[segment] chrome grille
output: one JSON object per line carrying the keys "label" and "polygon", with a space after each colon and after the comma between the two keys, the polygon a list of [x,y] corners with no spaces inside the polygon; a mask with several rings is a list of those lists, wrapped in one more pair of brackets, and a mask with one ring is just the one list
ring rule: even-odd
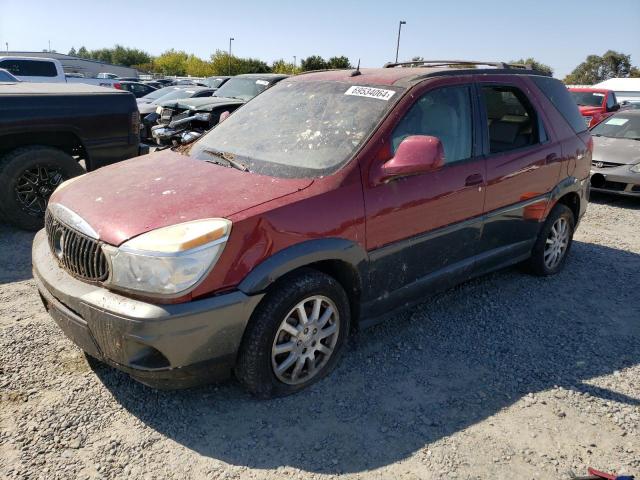
{"label": "chrome grille", "polygon": [[70,228],[58,220],[47,210],[45,217],[45,228],[51,252],[65,270],[79,278],[91,281],[104,281],[108,276],[109,271],[107,262],[99,241]]}
{"label": "chrome grille", "polygon": [[610,162],[606,162],[593,160],[591,165],[597,168],[611,168],[620,166],[621,164]]}

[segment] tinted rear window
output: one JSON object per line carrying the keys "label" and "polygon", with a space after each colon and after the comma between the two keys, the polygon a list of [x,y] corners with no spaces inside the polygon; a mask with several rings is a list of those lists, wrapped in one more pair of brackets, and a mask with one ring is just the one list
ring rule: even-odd
{"label": "tinted rear window", "polygon": [[530,76],[533,81],[570,125],[576,133],[587,130],[587,125],[571,95],[563,83],[556,79],[548,77],[536,76]]}
{"label": "tinted rear window", "polygon": [[0,67],[5,69],[14,75],[19,76],[53,77],[57,77],[57,70],[55,65],[53,62],[38,60],[11,60],[7,59],[7,60],[0,61]]}

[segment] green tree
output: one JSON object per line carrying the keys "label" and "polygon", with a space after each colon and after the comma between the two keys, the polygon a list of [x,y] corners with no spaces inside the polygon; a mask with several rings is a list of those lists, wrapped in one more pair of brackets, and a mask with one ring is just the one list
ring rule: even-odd
{"label": "green tree", "polygon": [[112,64],[113,63],[117,65],[129,66],[139,64],[149,63],[152,58],[148,53],[138,49],[125,47],[116,44],[114,48],[111,51]]}
{"label": "green tree", "polygon": [[306,71],[323,70],[328,68],[328,64],[321,56],[317,55],[313,55],[301,60],[301,71]]}
{"label": "green tree", "polygon": [[77,53],[77,56],[81,58],[85,58],[87,59],[91,58],[89,53],[87,49],[83,46],[82,46],[78,49]]}
{"label": "green tree", "polygon": [[186,63],[189,56],[185,51],[178,51],[171,49],[166,51],[160,55],[154,60],[154,64],[158,72],[168,75],[184,76],[186,73]]}
{"label": "green tree", "polygon": [[214,75],[213,66],[211,63],[204,60],[192,54],[190,54],[185,63],[186,74],[191,76],[200,77],[206,77]]}
{"label": "green tree", "polygon": [[350,69],[354,67],[350,63],[349,59],[345,56],[341,56],[339,57],[335,56],[328,59],[327,64],[327,68],[334,69]]}
{"label": "green tree", "polygon": [[284,59],[280,59],[273,62],[271,66],[271,70],[273,73],[288,74],[294,74],[298,73],[299,68],[296,68],[294,64],[290,62],[286,62]]}
{"label": "green tree", "polygon": [[233,56],[229,57],[228,53],[217,49],[214,54],[211,55],[211,62],[213,75],[234,75],[250,73],[267,73],[271,72],[271,68],[264,62],[258,59],[252,58],[246,58]]}
{"label": "green tree", "polygon": [[531,65],[533,69],[541,72],[547,75],[552,76],[553,74],[553,70],[550,66],[543,63],[539,62],[533,58],[530,57],[526,59],[513,60],[508,63],[520,64]]}
{"label": "green tree", "polygon": [[74,47],[71,47],[71,48],[68,53],[68,55],[72,56],[76,56],[77,54],[77,53]]}
{"label": "green tree", "polygon": [[576,67],[563,81],[568,84],[594,84],[610,78],[625,77],[629,77],[632,73],[632,67],[630,59],[630,55],[626,55],[622,53],[609,50],[603,56],[593,55],[589,55],[586,60]]}

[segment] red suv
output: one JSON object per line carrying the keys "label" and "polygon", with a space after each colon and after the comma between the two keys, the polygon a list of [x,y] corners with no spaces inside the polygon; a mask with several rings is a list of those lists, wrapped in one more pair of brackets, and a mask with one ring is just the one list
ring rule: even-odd
{"label": "red suv", "polygon": [[610,90],[587,87],[569,87],[568,89],[579,108],[580,113],[582,114],[589,128],[594,126],[620,109],[620,105],[618,103],[614,92]]}
{"label": "red suv", "polygon": [[325,376],[336,365],[350,330],[367,326],[430,294],[484,273],[523,262],[537,275],[552,275],[562,269],[571,246],[573,232],[587,205],[592,141],[576,105],[561,82],[538,73],[497,63],[496,68],[467,69],[424,65],[391,64],[387,68],[317,72],[287,78],[233,113],[185,152],[167,150],[108,167],[65,182],[51,197],[44,229],[37,234],[33,248],[34,276],[46,308],[66,335],[90,355],[123,370],[145,384],[174,388],[223,377],[233,372],[252,393],[262,397],[290,394]]}

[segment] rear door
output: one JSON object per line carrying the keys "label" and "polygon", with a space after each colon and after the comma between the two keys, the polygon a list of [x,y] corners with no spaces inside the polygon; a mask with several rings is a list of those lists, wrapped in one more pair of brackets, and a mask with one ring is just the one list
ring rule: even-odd
{"label": "rear door", "polygon": [[537,105],[535,97],[528,85],[515,75],[503,75],[486,78],[478,76],[478,87],[482,113],[483,147],[487,162],[487,188],[484,211],[485,218],[480,249],[479,269],[489,269],[511,261],[514,257],[527,256],[537,235],[540,220],[544,214],[552,189],[556,186],[560,175],[562,155],[560,143],[555,140],[543,111]]}
{"label": "rear door", "polygon": [[485,159],[481,156],[477,143],[476,118],[478,110],[471,76],[435,80],[421,88],[417,87],[413,95],[406,96],[396,109],[401,111],[384,140],[388,150],[369,165],[368,176],[372,179],[378,167],[392,157],[403,138],[412,135],[431,135],[439,138],[443,144],[445,153],[445,165],[438,170],[424,174],[400,178],[381,184],[364,186],[367,229],[367,248],[370,253],[370,279],[373,292],[389,297],[393,304],[392,293],[404,287],[417,289],[431,278],[451,267],[453,274],[446,277],[453,283],[459,280],[459,273],[468,272],[463,260],[470,260],[476,252],[481,226],[481,218],[484,195]]}

